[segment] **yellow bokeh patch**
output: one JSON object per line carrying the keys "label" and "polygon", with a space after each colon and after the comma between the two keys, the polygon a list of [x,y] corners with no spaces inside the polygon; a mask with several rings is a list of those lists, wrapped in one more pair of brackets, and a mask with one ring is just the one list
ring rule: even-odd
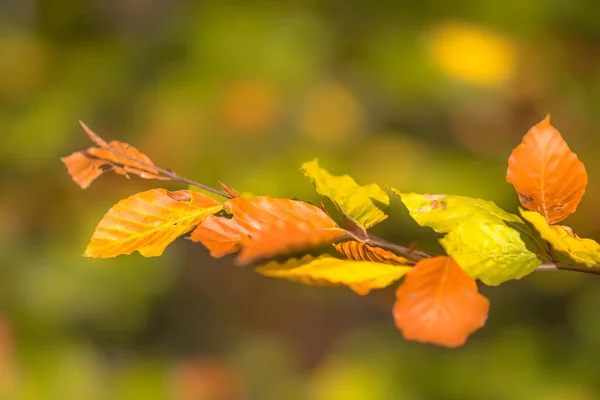
{"label": "yellow bokeh patch", "polygon": [[517,63],[517,45],[506,37],[479,27],[457,22],[452,22],[434,26],[427,37],[427,50],[433,64],[455,80],[477,86],[491,87],[500,86],[506,83],[514,73]]}

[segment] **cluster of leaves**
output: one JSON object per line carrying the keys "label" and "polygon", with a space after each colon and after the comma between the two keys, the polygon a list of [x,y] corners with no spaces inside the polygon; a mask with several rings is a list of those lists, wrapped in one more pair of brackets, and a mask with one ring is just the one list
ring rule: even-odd
{"label": "cluster of leaves", "polygon": [[600,245],[593,240],[580,238],[567,226],[555,225],[575,211],[585,191],[587,175],[583,164],[571,150],[547,117],[528,132],[510,156],[506,180],[514,186],[524,209],[519,210],[522,217],[504,211],[490,201],[456,195],[404,193],[390,187],[391,191],[400,198],[415,221],[443,235],[439,241],[448,255],[435,256],[369,236],[368,229],[386,219],[390,199],[386,191],[376,184],[361,186],[349,175],[335,176],[320,167],[317,160],[303,164],[301,170],[314,185],[319,194],[328,198],[343,216],[344,228],[335,222],[325,209],[302,201],[261,196],[244,198],[222,183],[225,193],[207,187],[155,166],[149,158],[130,145],[115,141],[107,143],[82,124],[88,135],[98,146],[72,154],[62,159],[73,179],[83,188],[109,169],[121,175],[136,175],[148,179],[172,179],[194,184],[226,198],[222,203],[207,195],[196,191],[155,189],[136,194],[115,204],[99,223],[84,254],[89,257],[108,258],[137,251],[144,256],[160,256],[170,242],[191,231],[188,239],[206,246],[214,258],[237,252],[237,263],[245,265],[283,255],[305,253],[310,249],[333,245],[340,257],[323,254],[317,257],[306,255],[283,262],[271,261],[254,268],[262,275],[316,285],[345,285],[358,294],[365,295],[372,290],[386,287],[404,278],[397,290],[393,313],[396,325],[407,339],[449,347],[461,346],[472,333],[484,325],[489,312],[489,301],[478,292],[476,279],[491,287],[529,274],[537,270],[558,270],[592,271],[600,261]]}

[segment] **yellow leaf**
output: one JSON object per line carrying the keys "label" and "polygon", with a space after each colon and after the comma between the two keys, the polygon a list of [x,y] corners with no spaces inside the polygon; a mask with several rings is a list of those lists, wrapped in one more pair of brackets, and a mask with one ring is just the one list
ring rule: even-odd
{"label": "yellow leaf", "polygon": [[222,206],[219,202],[204,194],[187,190],[182,190],[171,192],[164,189],[154,189],[136,194],[119,202],[111,208],[99,223],[83,256],[98,258],[108,258],[137,251],[144,256],[148,257],[161,255],[168,244],[192,229],[208,216],[221,210]]}
{"label": "yellow leaf", "polygon": [[309,255],[299,259],[292,258],[283,263],[273,261],[256,268],[257,272],[266,276],[291,280],[301,283],[315,285],[346,285],[359,294],[366,294],[372,289],[379,289],[387,286],[399,279],[409,271],[411,267],[403,266],[397,266],[375,262],[347,260],[339,259],[326,255],[315,258]]}
{"label": "yellow leaf", "polygon": [[531,211],[520,210],[522,216],[534,226],[544,240],[548,241],[553,247],[556,250],[563,253],[576,262],[591,267],[600,264],[600,244],[591,239],[581,238],[574,234],[571,228],[567,226],[555,225],[549,225],[544,216],[539,213]]}
{"label": "yellow leaf", "polygon": [[304,174],[315,186],[318,193],[329,198],[341,212],[362,228],[367,229],[386,219],[387,215],[381,209],[389,206],[389,196],[377,184],[371,184],[363,186],[359,186],[354,179],[347,175],[337,176],[332,175],[324,169],[319,167],[317,158],[313,161],[304,163],[301,168]]}

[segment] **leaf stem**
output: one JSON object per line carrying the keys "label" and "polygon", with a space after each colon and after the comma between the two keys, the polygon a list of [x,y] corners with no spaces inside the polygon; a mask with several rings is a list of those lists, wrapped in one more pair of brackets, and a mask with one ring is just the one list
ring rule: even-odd
{"label": "leaf stem", "polygon": [[233,197],[228,193],[223,192],[209,186],[200,183],[179,175],[173,171],[150,164],[131,156],[113,148],[103,139],[86,126],[81,120],[79,122],[91,140],[99,146],[119,156],[142,165],[147,168],[158,171],[160,173],[173,180],[181,182],[189,185],[194,186],[217,195],[230,199]]}
{"label": "leaf stem", "polygon": [[600,269],[589,268],[569,266],[557,264],[541,264],[535,271],[569,271],[595,275],[600,275]]}
{"label": "leaf stem", "polygon": [[359,240],[369,245],[382,248],[402,255],[408,256],[412,258],[417,261],[427,258],[434,257],[431,254],[418,250],[395,244],[387,241],[383,239],[372,236],[367,237]]}
{"label": "leaf stem", "polygon": [[[354,235],[350,232],[347,233],[355,240],[361,241],[369,245],[382,248],[398,254],[411,257],[417,261],[427,258],[430,258],[436,256],[428,253],[392,243],[380,238],[372,236],[361,238]],[[583,267],[570,266],[551,263],[543,264],[537,267],[536,271],[568,271],[596,275],[600,275],[600,268],[596,269]]]}

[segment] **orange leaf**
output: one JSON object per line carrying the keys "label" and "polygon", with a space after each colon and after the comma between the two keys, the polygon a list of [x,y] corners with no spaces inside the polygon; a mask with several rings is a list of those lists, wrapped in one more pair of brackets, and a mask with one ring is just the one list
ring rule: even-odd
{"label": "orange leaf", "polygon": [[507,181],[515,187],[522,205],[529,210],[538,212],[543,215],[548,223],[552,224],[562,220],[575,211],[585,191],[588,179],[584,165],[570,149],[560,134],[551,124],[549,116],[530,129],[523,139],[522,143],[514,149],[509,159],[509,166],[507,172]]}
{"label": "orange leaf", "polygon": [[273,198],[265,196],[259,196],[248,199],[235,198],[228,201],[224,204],[224,208],[233,214],[233,218],[229,219],[222,217],[211,217],[201,223],[192,233],[190,237],[191,241],[202,242],[210,251],[213,256],[218,257],[242,249],[237,261],[244,265],[258,259],[285,253],[290,253],[325,244],[333,241],[346,233],[330,217],[319,208],[303,202],[294,200]]}
{"label": "orange leaf", "polygon": [[121,201],[111,208],[99,223],[84,254],[89,257],[102,258],[114,257],[121,254],[130,254],[136,250],[145,257],[161,255],[168,244],[174,240],[192,229],[208,216],[222,209],[222,205],[210,197],[201,193],[185,190],[170,192],[164,189],[154,189],[136,194]]}
{"label": "orange leaf", "polygon": [[475,280],[467,275],[452,258],[444,256],[426,259],[419,262],[406,276],[404,283],[397,290],[393,313],[397,327],[401,330],[405,339],[434,344],[447,347],[457,347],[464,344],[468,336],[484,325],[489,311],[489,301],[477,291],[477,286]]}
{"label": "orange leaf", "polygon": [[394,265],[410,265],[412,262],[391,252],[384,249],[368,245],[366,243],[355,241],[348,241],[344,242],[332,244],[338,252],[350,259],[360,261],[368,261],[377,262]]}
{"label": "orange leaf", "polygon": [[191,234],[189,238],[195,242],[200,242],[209,249],[211,255],[216,258],[222,257],[228,254],[240,251],[242,243],[248,240],[251,232],[255,232],[254,228],[247,223],[236,218],[228,218],[211,215],[204,220]]}
{"label": "orange leaf", "polygon": [[121,153],[140,161],[138,163],[120,155],[116,154],[105,148],[99,147],[92,147],[86,150],[74,153],[60,159],[67,166],[68,172],[76,183],[84,189],[88,187],[94,180],[105,172],[112,170],[118,174],[127,176],[129,173],[134,174],[146,179],[156,179],[160,178],[157,170],[153,168],[154,164],[146,155],[140,152],[134,147],[126,143],[115,141],[107,143],[101,139],[82,123],[82,125],[90,137],[99,145],[109,147]]}

